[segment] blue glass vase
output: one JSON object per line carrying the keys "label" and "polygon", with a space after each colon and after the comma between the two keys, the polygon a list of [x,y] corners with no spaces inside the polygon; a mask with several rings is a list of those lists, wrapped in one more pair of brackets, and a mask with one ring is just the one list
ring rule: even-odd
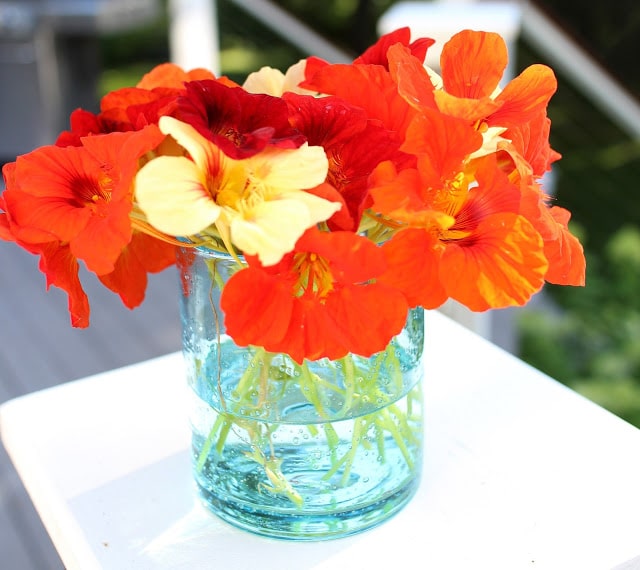
{"label": "blue glass vase", "polygon": [[184,353],[190,389],[193,471],[199,495],[210,510],[229,523],[254,533],[291,540],[320,540],[347,536],[375,526],[397,513],[415,493],[420,479],[422,460],[422,399],[424,322],[422,309],[411,310],[403,330],[383,351],[366,358],[351,354],[337,360],[322,359],[298,364],[285,354],[268,352],[258,347],[238,347],[225,332],[223,313],[220,308],[221,287],[239,267],[231,257],[211,250],[186,248],[180,252],[178,265],[182,284],[181,308]]}

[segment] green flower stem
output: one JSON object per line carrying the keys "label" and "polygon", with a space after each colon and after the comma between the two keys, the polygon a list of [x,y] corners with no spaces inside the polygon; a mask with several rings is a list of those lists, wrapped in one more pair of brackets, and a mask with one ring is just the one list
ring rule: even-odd
{"label": "green flower stem", "polygon": [[[216,443],[216,450],[219,454],[221,452],[233,422],[226,414],[220,414],[216,420],[201,450],[197,460],[196,467],[198,471],[202,470],[215,440]],[[220,430],[220,434],[216,437],[216,436]]]}
{"label": "green flower stem", "polygon": [[[281,470],[282,459],[275,456],[272,436],[278,425],[250,417],[252,413],[262,409],[270,401],[276,401],[279,396],[273,391],[276,386],[284,393],[293,382],[297,382],[301,392],[320,418],[328,421],[321,423],[331,459],[331,467],[323,476],[325,482],[340,473],[340,485],[347,485],[358,454],[373,446],[367,435],[373,429],[378,454],[384,462],[388,436],[392,438],[409,467],[413,467],[414,459],[408,446],[417,443],[418,437],[414,432],[411,423],[420,419],[419,389],[414,387],[407,395],[407,411],[393,403],[403,392],[403,380],[400,362],[395,353],[395,347],[390,346],[387,350],[377,355],[368,369],[359,364],[359,358],[348,355],[335,364],[340,366],[341,385],[337,385],[338,377],[327,379],[314,372],[306,360],[299,366],[261,348],[251,347],[253,355],[232,393],[232,397],[227,396],[229,401],[214,423],[196,461],[196,468],[202,471],[212,450],[221,455],[230,432],[245,440],[251,449],[244,454],[260,465],[269,483],[261,483],[259,488],[264,491],[285,496],[295,504],[301,507],[303,500]],[[339,456],[341,444],[340,436],[330,421],[332,417],[354,419],[349,451]],[[339,412],[331,412],[331,400],[335,397],[341,399]],[[318,425],[311,423],[306,427],[313,438],[319,433]],[[381,384],[382,373],[387,375],[389,387]],[[232,410],[241,410],[245,418],[232,415]],[[367,413],[368,406],[373,404],[379,409]],[[356,419],[361,408],[365,414]]]}
{"label": "green flower stem", "polygon": [[342,408],[340,411],[339,415],[342,416],[346,415],[348,411],[352,409],[356,384],[355,378],[353,360],[349,357],[344,357],[338,361],[342,364],[344,371],[344,382],[346,391]]}
{"label": "green flower stem", "polygon": [[326,481],[331,479],[344,464],[345,467],[341,479],[341,485],[344,486],[347,482],[354,462],[364,435],[367,433],[370,422],[367,418],[359,418],[354,424],[354,431],[351,443],[350,450],[338,460],[332,462],[332,468],[322,477]]}
{"label": "green flower stem", "polygon": [[398,447],[401,451],[404,458],[408,466],[411,468],[413,467],[413,459],[406,445],[406,440],[403,438],[412,432],[407,426],[399,429],[397,424],[393,420],[388,408],[379,412],[375,421],[377,426],[382,430],[384,430],[391,434]]}

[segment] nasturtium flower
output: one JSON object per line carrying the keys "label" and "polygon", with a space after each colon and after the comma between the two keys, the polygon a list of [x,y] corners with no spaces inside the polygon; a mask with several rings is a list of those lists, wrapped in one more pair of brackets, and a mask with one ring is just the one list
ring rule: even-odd
{"label": "nasturtium flower", "polygon": [[229,86],[220,81],[203,80],[190,82],[185,85],[185,94],[176,100],[176,108],[170,115],[181,121],[189,124],[205,138],[216,144],[225,154],[235,159],[246,158],[264,150],[267,146],[292,149],[301,146],[305,141],[304,137],[289,124],[287,104],[279,98],[264,94],[249,93],[240,87]]}
{"label": "nasturtium flower", "polygon": [[434,308],[450,297],[477,311],[523,304],[542,287],[548,263],[544,255],[542,237],[530,221],[521,214],[521,190],[498,167],[497,159],[493,154],[470,162],[464,156],[476,147],[479,135],[461,120],[426,111],[418,125],[430,125],[420,137],[417,131],[409,140],[412,148],[419,152],[417,168],[394,173],[388,164],[381,165],[374,173],[373,208],[407,224],[407,228],[400,231],[383,247],[389,259],[390,269],[380,280],[405,291],[411,305]]}
{"label": "nasturtium flower", "polygon": [[333,96],[317,98],[289,93],[283,97],[289,105],[292,125],[304,134],[310,145],[322,145],[329,160],[327,182],[337,190],[345,206],[329,220],[328,224],[331,229],[354,231],[359,227],[363,212],[368,204],[368,179],[370,174],[379,163],[385,160],[392,160],[397,164],[404,164],[410,161],[410,156],[399,151],[400,144],[395,135],[377,122],[371,121],[363,110]]}
{"label": "nasturtium flower", "polygon": [[53,285],[63,289],[69,297],[69,309],[73,326],[86,328],[89,324],[89,303],[78,276],[80,260],[108,287],[118,293],[126,306],[132,309],[143,301],[147,283],[147,272],[158,272],[175,263],[175,246],[139,232],[130,218],[132,207],[132,182],[139,158],[165,138],[155,126],[138,132],[90,136],[78,147],[46,146],[18,158],[15,163],[6,164],[3,170],[6,186],[0,202],[0,238],[14,241],[30,252],[40,256],[40,269],[46,275],[47,287]]}
{"label": "nasturtium flower", "polygon": [[[499,85],[507,64],[507,49],[504,40],[496,33],[465,30],[453,36],[444,46],[441,60],[443,89],[436,94],[438,105],[445,112],[467,117],[476,123],[481,131],[498,128],[506,129],[499,136],[516,144],[522,129],[529,129],[531,122],[535,123],[534,129],[538,135],[544,136],[543,130],[546,120],[546,109],[550,99],[557,89],[557,82],[553,71],[545,65],[535,64],[528,67],[507,83],[503,90]],[[534,173],[540,176],[549,169],[550,163],[559,157],[548,147],[548,138],[546,142],[547,149],[543,154],[547,159],[543,164],[535,166]],[[495,109],[488,108],[482,115],[468,116],[468,109],[474,100],[478,103],[495,104]],[[516,146],[517,151],[524,155],[526,149]]]}
{"label": "nasturtium flower", "polygon": [[132,208],[131,187],[138,158],[158,144],[164,136],[153,126],[143,132],[112,133],[87,138],[86,146],[61,147],[49,145],[17,158],[13,178],[9,180],[4,195],[5,203],[10,213],[12,226],[18,238],[29,243],[39,243],[58,240],[69,245],[72,255],[84,261],[89,269],[97,274],[105,274],[113,271],[117,259],[131,239],[132,228],[129,216]]}
{"label": "nasturtium flower", "polygon": [[415,115],[415,111],[401,96],[398,91],[398,87],[388,70],[380,65],[359,63],[361,64],[338,64],[324,65],[312,71],[307,64],[306,79],[300,86],[327,95],[333,95],[354,106],[363,109],[371,121],[377,121],[401,142],[407,126]]}
{"label": "nasturtium flower", "polygon": [[304,145],[296,149],[268,148],[248,158],[237,160],[229,157],[214,143],[200,135],[194,128],[171,117],[163,117],[159,124],[162,131],[172,136],[189,154],[181,157],[160,156],[150,161],[137,173],[136,192],[137,202],[152,226],[165,233],[178,236],[192,236],[216,230],[225,242],[229,241],[247,255],[257,255],[265,265],[275,264],[290,250],[306,229],[328,219],[341,207],[340,203],[332,202],[306,191],[324,182],[327,174],[328,163],[322,147]]}
{"label": "nasturtium flower", "polygon": [[227,331],[237,344],[262,346],[268,351],[285,353],[300,364],[304,359],[315,360],[324,357],[338,359],[350,352],[366,356],[385,349],[393,336],[399,333],[405,323],[408,309],[406,299],[400,291],[376,280],[387,268],[384,252],[368,239],[351,232],[327,232],[312,228],[305,233],[296,244],[294,251],[289,253],[276,265],[266,267],[249,257],[249,266],[233,275],[224,288],[221,301]]}
{"label": "nasturtium flower", "polygon": [[428,48],[434,44],[436,40],[429,38],[419,38],[411,43],[411,32],[409,27],[402,27],[381,36],[377,41],[354,60],[353,64],[374,64],[381,65],[389,69],[388,51],[391,46],[398,44],[404,46],[419,62],[423,63],[425,59]]}
{"label": "nasturtium flower", "polygon": [[[172,63],[164,63],[155,67],[141,78],[135,87],[124,87],[105,94],[100,101],[100,111],[96,114],[84,109],[77,109],[70,114],[70,130],[61,132],[56,141],[57,146],[81,146],[81,138],[98,134],[139,130],[151,124],[157,124],[159,117],[171,113],[177,105],[177,97],[185,91],[185,84],[189,81],[216,79],[209,70],[197,69],[186,71]],[[223,77],[216,80],[228,85],[236,85]]]}
{"label": "nasturtium flower", "polygon": [[[422,64],[403,45],[395,44],[388,49],[389,66],[400,93],[409,104],[419,109],[437,107],[442,113],[465,120],[483,135],[483,144],[476,156],[492,153],[504,142],[511,142],[519,152],[532,160],[535,174],[541,176],[559,156],[549,147],[546,109],[549,101],[558,86],[551,68],[537,64],[528,67],[502,89],[500,85],[507,63],[507,49],[504,40],[496,33],[463,30],[452,37],[443,47],[441,58],[441,78],[432,70],[422,69]],[[526,148],[535,148],[535,152],[528,152]]]}
{"label": "nasturtium flower", "polygon": [[[357,65],[377,65],[382,67],[389,71],[388,50],[391,46],[397,44],[404,47],[418,60],[422,63],[425,59],[428,48],[434,44],[435,40],[428,38],[419,38],[411,42],[411,32],[409,27],[402,27],[379,37],[377,41],[360,55],[353,60],[352,64]],[[332,64],[316,56],[312,56],[306,59],[305,75],[307,79],[311,80],[317,71]]]}

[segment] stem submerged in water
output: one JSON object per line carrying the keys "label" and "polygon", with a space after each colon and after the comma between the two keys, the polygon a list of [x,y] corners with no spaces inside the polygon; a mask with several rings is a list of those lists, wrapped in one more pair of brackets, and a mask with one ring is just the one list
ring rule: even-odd
{"label": "stem submerged in water", "polygon": [[[359,453],[375,451],[379,462],[385,462],[387,446],[392,444],[398,448],[408,467],[412,468],[415,462],[414,451],[420,437],[416,427],[420,425],[420,406],[416,406],[418,386],[409,391],[393,344],[370,359],[349,355],[337,361],[320,364],[305,362],[300,366],[284,355],[269,353],[260,348],[246,348],[251,355],[235,387],[225,395],[225,407],[218,415],[196,459],[196,470],[203,471],[212,452],[221,457],[230,434],[244,442],[249,450],[244,455],[261,466],[265,479],[258,484],[259,491],[285,497],[299,508],[305,501],[296,488],[296,481],[286,478],[286,458],[278,457],[274,434],[281,422],[303,423],[312,439],[323,433],[331,465],[322,476],[323,480],[342,487],[348,485]],[[278,410],[283,398],[291,397],[292,391],[297,394],[298,407],[302,409],[303,419],[281,415],[287,410]],[[354,420],[348,449],[333,423],[345,420]],[[408,394],[406,408],[397,405],[396,401]]]}

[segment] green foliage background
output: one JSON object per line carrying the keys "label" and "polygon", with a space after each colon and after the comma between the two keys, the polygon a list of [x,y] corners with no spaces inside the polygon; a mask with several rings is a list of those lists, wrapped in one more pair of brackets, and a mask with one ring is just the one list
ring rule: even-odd
{"label": "green foliage background", "polygon": [[[636,425],[640,426],[640,241],[640,141],[633,140],[601,112],[563,76],[558,76],[559,88],[548,109],[552,122],[552,146],[565,156],[554,168],[554,201],[573,212],[573,229],[581,236],[588,258],[587,288],[546,287],[545,294],[553,309],[541,311],[525,310],[519,320],[521,339],[520,357]],[[633,0],[620,0],[614,9],[609,2],[584,3],[580,0],[539,0],[538,4],[566,26],[578,41],[590,49],[598,60],[636,94],[640,88],[640,67],[636,62],[640,49],[640,4]],[[239,82],[250,72],[266,65],[283,69],[307,55],[253,19],[229,0],[216,0],[220,35],[222,73]],[[344,50],[356,55],[376,40],[376,21],[395,1],[391,0],[326,0],[317,3],[306,0],[276,0],[277,4],[291,12]],[[136,83],[142,73],[169,57],[166,9],[162,17],[143,30],[103,38],[104,71],[100,92]],[[550,64],[522,42],[517,46],[518,70],[534,62]]]}

